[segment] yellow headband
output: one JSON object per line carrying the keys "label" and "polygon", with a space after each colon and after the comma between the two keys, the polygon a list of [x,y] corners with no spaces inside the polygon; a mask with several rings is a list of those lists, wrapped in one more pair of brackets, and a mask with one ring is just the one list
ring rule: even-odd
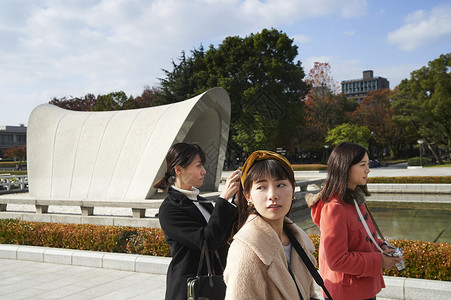
{"label": "yellow headband", "polygon": [[293,169],[289,161],[283,156],[277,153],[270,151],[263,150],[259,150],[252,153],[247,159],[244,164],[242,168],[240,180],[243,187],[244,189],[244,182],[246,178],[248,172],[255,162],[258,161],[272,159],[277,160],[285,164],[291,168],[292,171]]}

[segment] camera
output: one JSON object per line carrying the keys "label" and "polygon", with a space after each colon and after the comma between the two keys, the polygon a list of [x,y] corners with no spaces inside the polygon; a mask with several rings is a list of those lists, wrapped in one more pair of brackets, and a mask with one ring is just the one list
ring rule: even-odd
{"label": "camera", "polygon": [[[396,250],[395,251],[391,253],[386,254],[387,256],[396,257],[402,257],[403,255],[403,253],[402,248],[392,248]],[[402,271],[405,270],[405,265],[404,260],[403,260],[398,263],[395,264],[396,267],[398,271]]]}

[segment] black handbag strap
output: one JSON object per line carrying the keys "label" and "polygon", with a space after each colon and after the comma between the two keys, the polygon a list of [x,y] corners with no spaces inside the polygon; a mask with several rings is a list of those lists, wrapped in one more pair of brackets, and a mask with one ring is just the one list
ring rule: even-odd
{"label": "black handbag strap", "polygon": [[296,282],[295,277],[289,265],[288,266],[288,270],[295,284],[297,290],[300,297],[300,300],[304,300],[302,296],[301,292]]}
{"label": "black handbag strap", "polygon": [[[198,276],[202,275],[200,274],[202,269],[204,259],[204,257],[206,262],[208,275],[211,276],[215,275],[214,266],[213,267],[210,260],[208,246],[206,240],[204,240],[202,246],[201,253],[199,261],[197,276]],[[222,265],[218,251],[215,250],[214,253],[218,261],[219,265],[223,273],[224,269]]]}
{"label": "black handbag strap", "polygon": [[291,232],[287,229],[285,231],[292,245],[303,261],[312,276],[317,284],[322,288],[326,295],[327,295],[328,299],[333,300],[332,297],[325,286],[324,282],[322,278],[317,270],[307,255],[302,247],[299,243],[295,238]]}

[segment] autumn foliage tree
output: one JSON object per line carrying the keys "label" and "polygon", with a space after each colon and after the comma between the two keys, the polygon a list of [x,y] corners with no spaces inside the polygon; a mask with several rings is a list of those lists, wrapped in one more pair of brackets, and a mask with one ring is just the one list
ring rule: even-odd
{"label": "autumn foliage tree", "polygon": [[161,105],[166,103],[162,102],[159,97],[161,93],[161,89],[160,89],[156,87],[152,87],[146,86],[144,90],[141,95],[142,96],[138,96],[133,100],[136,104],[136,108],[143,108]]}
{"label": "autumn foliage tree", "polygon": [[391,107],[391,98],[395,92],[388,89],[381,89],[383,90],[370,91],[353,114],[353,116],[358,124],[368,127],[373,134],[372,137],[377,143],[385,147],[390,147],[392,157],[397,157],[401,149],[405,142],[405,135],[401,128],[393,121],[394,111]]}
{"label": "autumn foliage tree", "polygon": [[306,124],[303,129],[304,145],[309,145],[304,148],[317,149],[321,149],[324,144],[324,140],[328,131],[341,124],[349,122],[351,114],[358,105],[355,101],[348,100],[344,94],[339,92],[338,83],[332,77],[330,71],[330,63],[325,63],[315,62],[313,66],[305,80],[310,84],[311,88],[304,101],[304,107],[306,118]]}
{"label": "autumn foliage tree", "polygon": [[165,104],[167,103],[161,101],[161,88],[146,86],[141,95],[135,98],[132,96],[128,96],[122,91],[109,93],[109,94],[96,96],[92,94],[88,94],[82,98],[78,97],[72,97],[68,98],[64,97],[59,99],[55,97],[48,103],[65,109],[77,111],[104,111],[121,110],[143,108]]}
{"label": "autumn foliage tree", "polygon": [[15,160],[25,161],[26,159],[26,147],[24,146],[14,146],[10,148],[3,151],[3,156],[10,159]]}
{"label": "autumn foliage tree", "polygon": [[331,65],[328,63],[314,62],[314,64],[308,75],[306,77],[306,82],[312,85],[311,92],[321,97],[325,97],[326,95],[331,94],[335,95],[340,93],[340,87],[337,81],[332,77],[331,72]]}
{"label": "autumn foliage tree", "polygon": [[72,110],[77,111],[91,111],[96,104],[97,100],[96,96],[92,94],[88,94],[83,97],[84,98],[74,97],[69,97],[71,98],[64,97],[59,99],[55,97],[48,104],[52,104],[64,109]]}

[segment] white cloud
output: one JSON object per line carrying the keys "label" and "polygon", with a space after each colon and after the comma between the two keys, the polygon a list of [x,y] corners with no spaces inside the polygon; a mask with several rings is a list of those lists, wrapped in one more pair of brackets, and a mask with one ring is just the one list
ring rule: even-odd
{"label": "white cloud", "polygon": [[401,50],[412,51],[424,46],[451,40],[451,4],[443,4],[432,8],[430,12],[423,10],[418,10],[408,15],[405,19],[405,24],[400,28],[388,34],[387,40],[391,43],[397,45]]}
{"label": "white cloud", "polygon": [[[172,70],[171,59],[177,61],[182,50],[189,51],[203,43],[206,49],[210,43],[216,44],[222,42],[225,37],[233,35],[245,36],[271,27],[278,28],[301,20],[323,17],[349,18],[363,16],[367,11],[367,0],[201,0],[193,1],[171,0],[98,0],[94,1],[20,0],[2,0],[0,4],[0,89],[0,125],[25,123],[32,109],[39,104],[48,102],[52,97],[76,96],[81,97],[89,93],[99,94],[122,90],[129,95],[138,96],[146,85],[158,85],[158,77],[163,77],[162,68]],[[311,37],[304,35],[294,36],[296,43],[311,43]]]}
{"label": "white cloud", "polygon": [[388,79],[390,83],[390,89],[393,89],[400,84],[401,81],[405,79],[410,79],[410,73],[423,67],[425,65],[417,64],[397,64],[399,65],[381,66],[377,70],[380,75],[375,74],[375,76],[379,76],[384,77]]}
{"label": "white cloud", "polygon": [[283,20],[290,22],[291,21],[307,18],[329,16],[327,15],[337,14],[345,18],[353,18],[365,15],[367,11],[367,0],[279,0],[269,0],[265,1],[261,0],[245,0],[241,1],[240,9],[236,9],[239,14],[241,9],[244,15],[257,17],[258,16],[269,21],[279,22]]}
{"label": "white cloud", "polygon": [[299,35],[294,35],[290,37],[294,39],[294,43],[298,45],[298,46],[304,44],[309,43],[313,40],[310,37],[302,34],[297,34]]}

